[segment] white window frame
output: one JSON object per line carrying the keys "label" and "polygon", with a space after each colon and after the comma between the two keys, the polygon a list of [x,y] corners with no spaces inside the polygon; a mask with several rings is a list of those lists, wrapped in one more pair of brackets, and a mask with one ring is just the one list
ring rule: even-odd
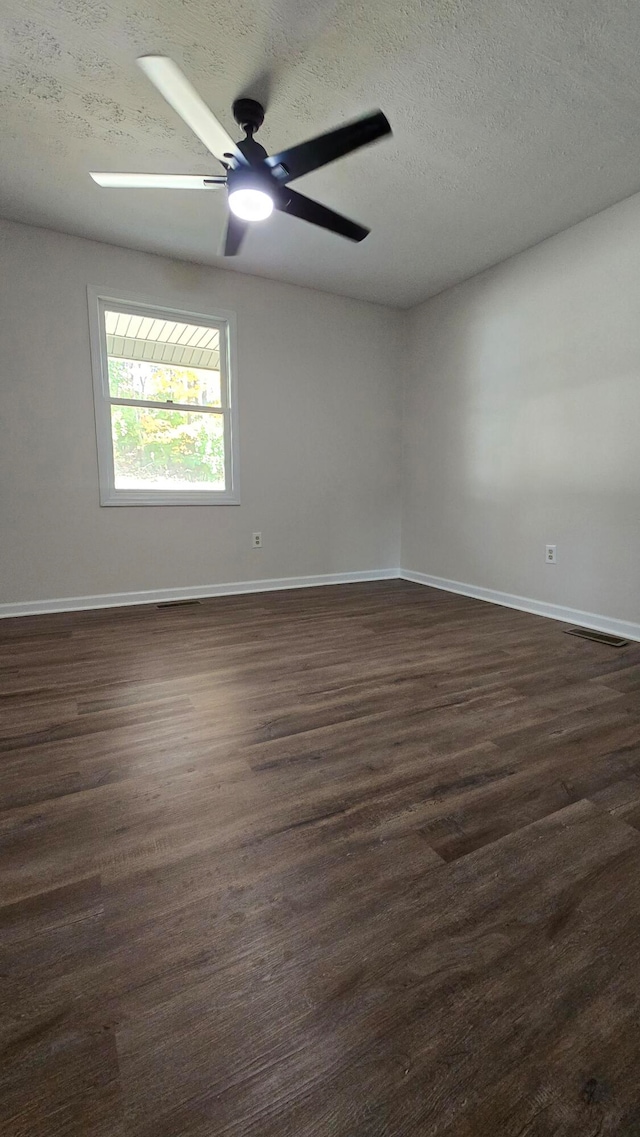
{"label": "white window frame", "polygon": [[[120,291],[116,292],[90,285],[87,290],[88,297],[100,498],[101,506],[240,505],[237,382],[235,371],[236,347],[235,313],[218,310],[214,313],[201,313],[172,307],[151,298]],[[106,332],[104,310],[124,311],[131,314],[184,321],[217,328],[220,334],[220,357],[221,407],[210,412],[224,415],[225,475],[225,490],[216,491],[116,488],[115,484],[111,418],[112,402],[122,403],[112,398],[109,383]],[[191,405],[131,400],[125,400],[127,405],[150,405],[180,410],[198,411],[203,408]]]}

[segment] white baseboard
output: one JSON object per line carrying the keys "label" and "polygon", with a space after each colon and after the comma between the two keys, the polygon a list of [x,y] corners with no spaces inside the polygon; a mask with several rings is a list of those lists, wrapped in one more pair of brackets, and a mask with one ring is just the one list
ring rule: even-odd
{"label": "white baseboard", "polygon": [[396,579],[400,576],[400,571],[396,568],[298,577],[235,582],[212,585],[194,586],[86,596],[60,598],[0,604],[0,619],[20,616],[159,603],[169,601],[189,599],[202,599],[211,597],[361,582]]}
{"label": "white baseboard", "polygon": [[527,598],[409,570],[401,569],[399,574],[402,579],[442,590],[459,594],[507,607],[583,627],[587,627],[632,640],[640,641],[640,623],[630,622]]}
{"label": "white baseboard", "polygon": [[402,578],[401,579],[564,622],[591,628],[640,642],[640,623],[629,622],[544,602],[409,570],[392,568],[310,576],[233,582],[204,586],[194,586],[20,602],[0,604],[0,618],[159,603],[187,599],[203,599],[211,597]]}

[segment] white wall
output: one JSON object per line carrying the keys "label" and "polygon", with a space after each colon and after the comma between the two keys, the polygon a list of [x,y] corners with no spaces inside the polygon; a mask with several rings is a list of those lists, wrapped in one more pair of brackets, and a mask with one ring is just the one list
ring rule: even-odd
{"label": "white wall", "polygon": [[[224,582],[393,568],[398,565],[401,382],[398,355],[401,314],[387,308],[247,276],[171,260],[12,223],[0,221],[0,603],[188,586],[208,586]],[[215,313],[217,306],[237,312],[242,505],[238,506],[100,508],[99,501],[86,291],[87,284],[148,294],[169,306]],[[250,550],[253,530],[262,530],[264,549]]]}
{"label": "white wall", "polygon": [[[635,622],[640,621],[640,195],[598,215],[415,309],[411,312],[404,423],[404,477],[401,563],[405,569]],[[558,545],[557,566],[543,563],[546,543]]]}
{"label": "white wall", "polygon": [[[627,621],[640,622],[640,195],[435,298],[409,314],[301,288],[158,257],[0,221],[0,603],[334,573],[403,569]],[[147,294],[170,306],[215,312],[216,306],[237,312],[242,504],[238,507],[103,508],[99,505],[86,298],[86,283]],[[400,392],[405,377],[402,521],[402,552],[400,558]],[[558,545],[558,565],[544,564],[545,543]],[[250,535],[262,530],[264,550],[250,550]]]}

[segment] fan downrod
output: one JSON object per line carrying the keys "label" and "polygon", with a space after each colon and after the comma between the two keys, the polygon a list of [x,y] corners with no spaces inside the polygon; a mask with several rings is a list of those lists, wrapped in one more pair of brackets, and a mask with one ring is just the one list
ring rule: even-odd
{"label": "fan downrod", "polygon": [[235,101],[232,108],[234,117],[236,121],[250,138],[254,133],[258,130],[264,121],[265,113],[263,106],[254,99],[242,97]]}

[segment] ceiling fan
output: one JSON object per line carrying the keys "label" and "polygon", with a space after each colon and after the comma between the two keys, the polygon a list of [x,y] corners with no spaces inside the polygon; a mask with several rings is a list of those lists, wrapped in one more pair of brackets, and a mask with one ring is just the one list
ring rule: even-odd
{"label": "ceiling fan", "polygon": [[287,183],[392,132],[385,115],[378,110],[312,139],[270,156],[254,137],[265,117],[261,103],[249,98],[239,98],[233,105],[233,116],[245,132],[245,137],[236,144],[174,62],[165,56],[141,56],[137,62],[151,82],[227,171],[221,176],[146,174],[92,172],[91,177],[101,186],[113,188],[209,189],[226,185],[230,212],[223,247],[224,256],[236,255],[250,223],[266,219],[276,209],[356,241],[362,241],[368,234],[368,229],[289,188]]}

